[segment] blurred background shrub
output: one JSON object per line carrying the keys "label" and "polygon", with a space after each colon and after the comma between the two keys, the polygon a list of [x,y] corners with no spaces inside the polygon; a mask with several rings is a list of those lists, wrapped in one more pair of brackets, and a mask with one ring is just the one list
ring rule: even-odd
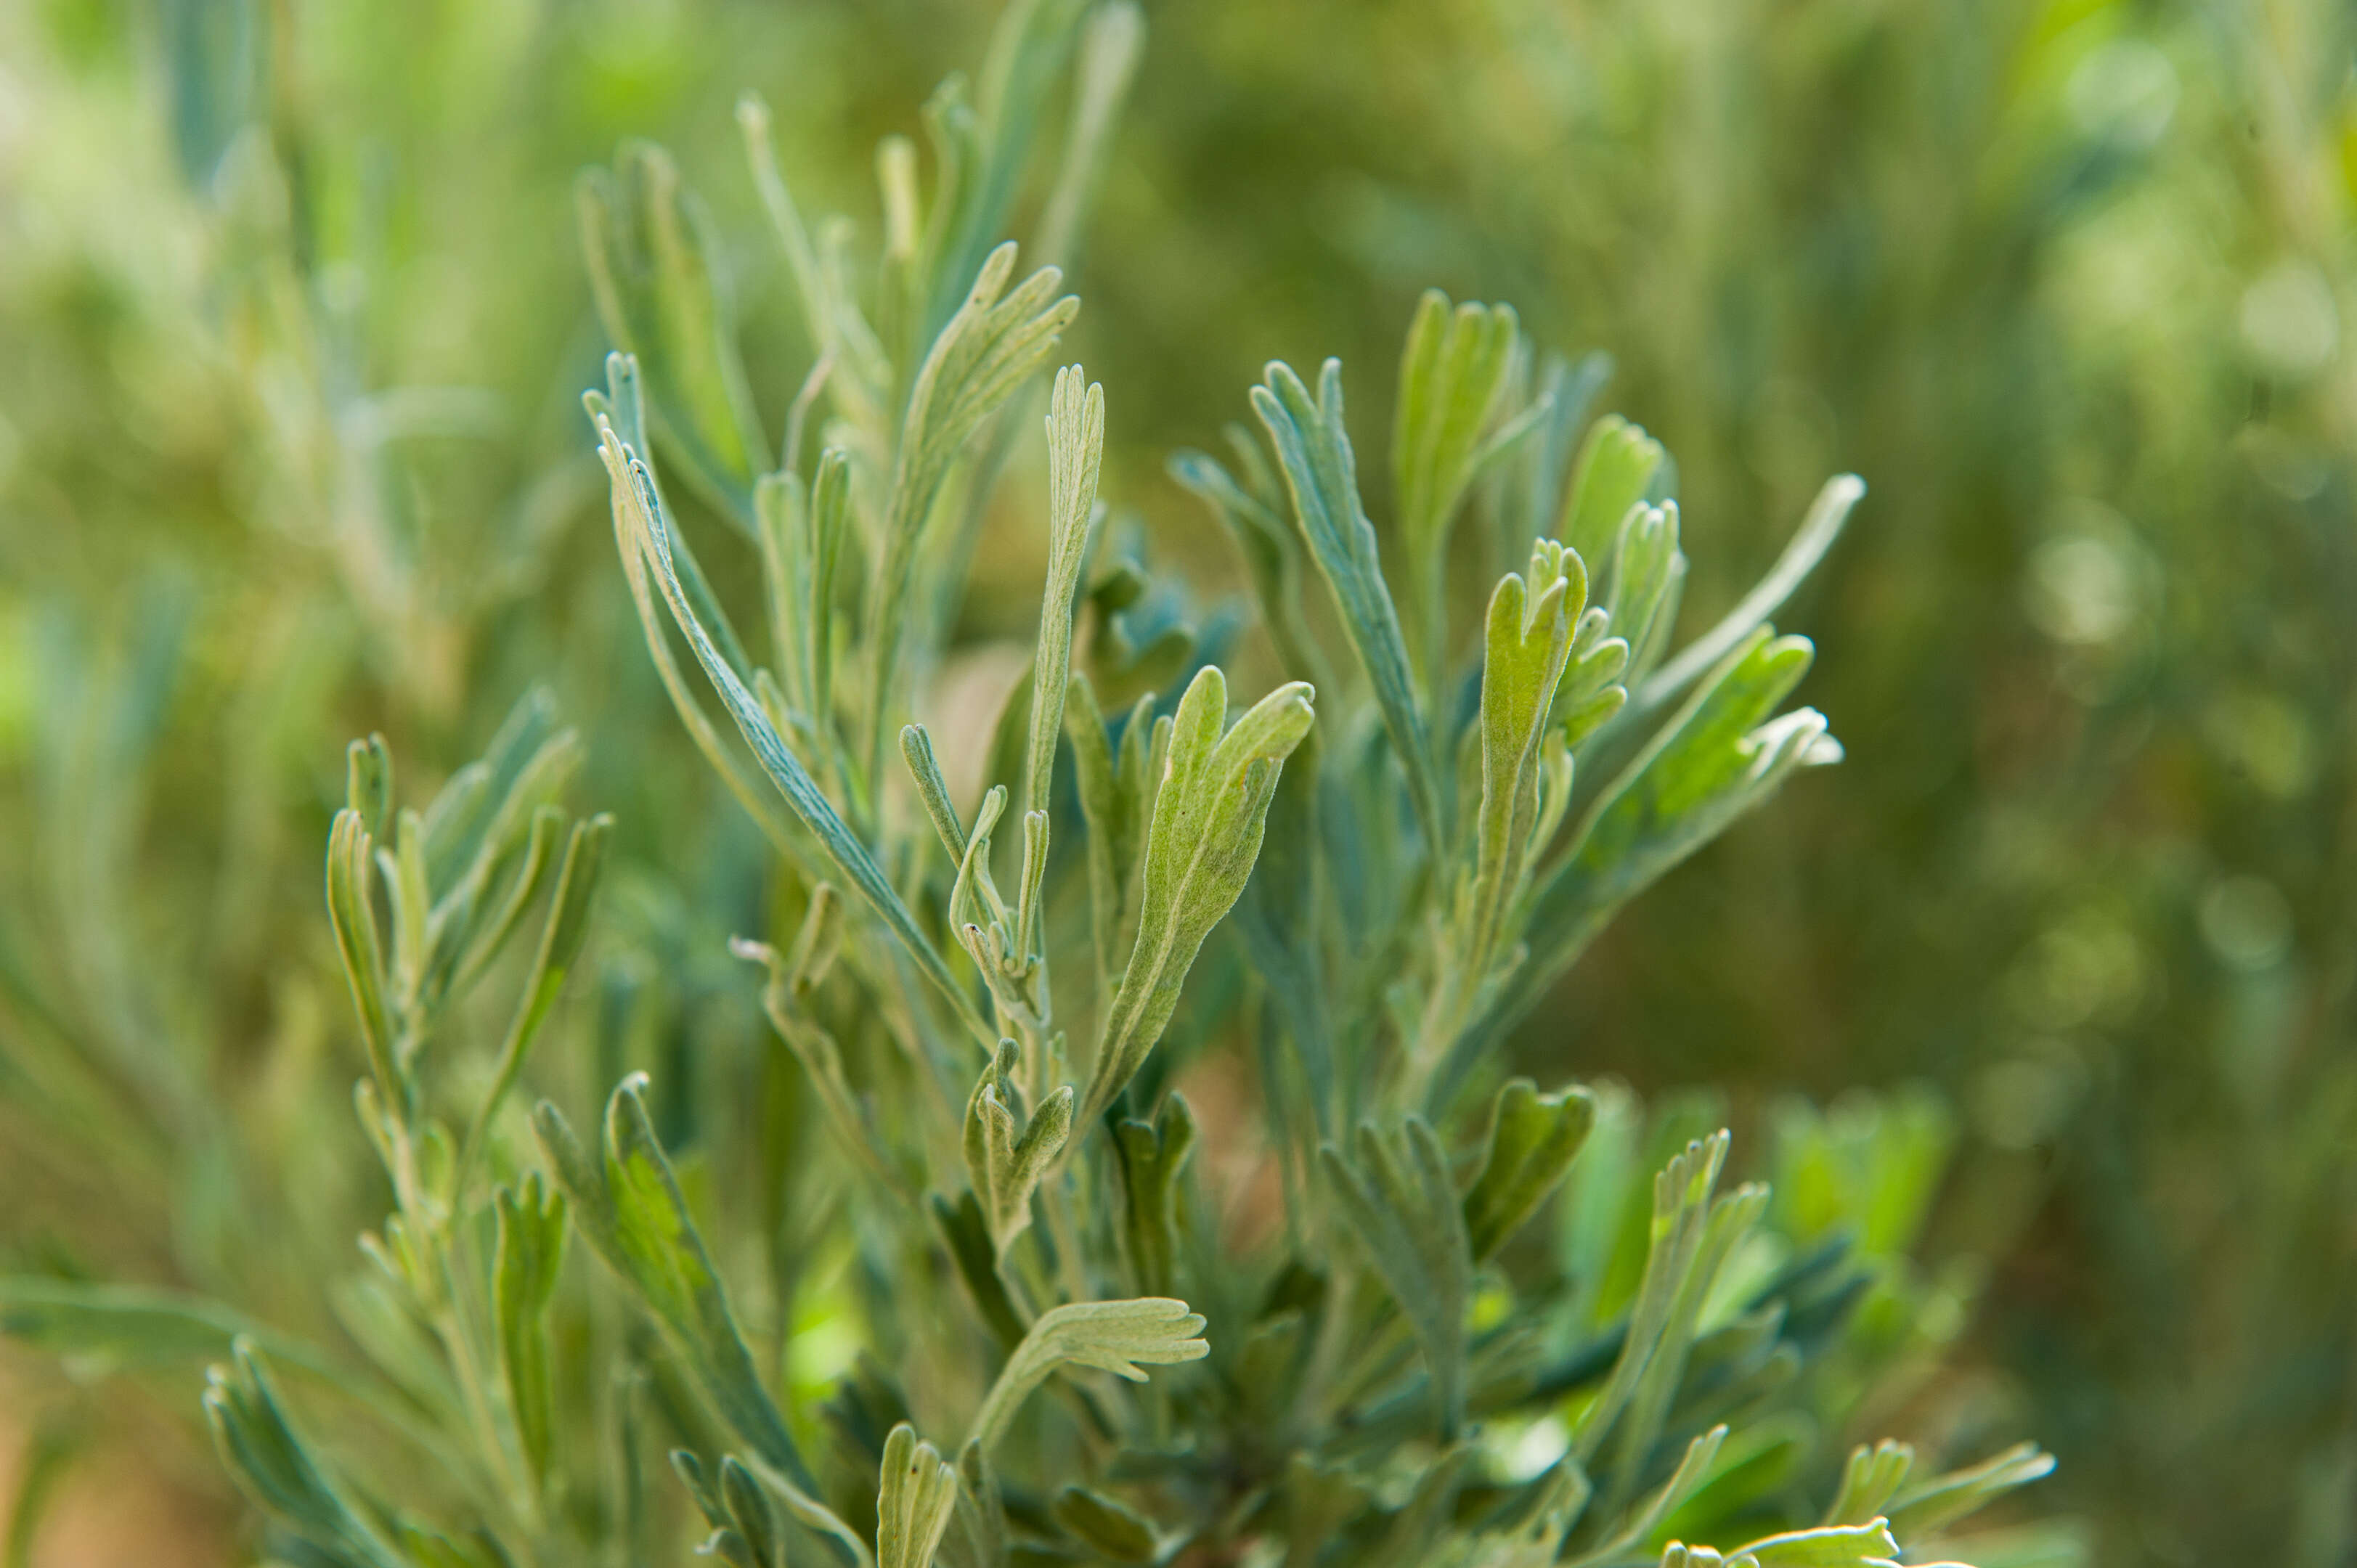
{"label": "blurred background shrub", "polygon": [[[1824,472],[1854,468],[1874,491],[1790,621],[1827,651],[1810,689],[1851,750],[1836,786],[1796,791],[1624,916],[1518,1045],[1543,1075],[1618,1073],[1646,1091],[1708,1081],[1825,1159],[1846,1145],[1842,1107],[1816,1123],[1781,1096],[1927,1079],[1948,1103],[1962,1154],[1930,1232],[1953,1256],[1965,1368],[2062,1462],[2043,1506],[2083,1519],[2100,1563],[2357,1562],[2357,15],[2327,0],[1304,0],[1286,5],[1150,5],[1146,48],[1076,281],[1087,306],[1069,347],[1114,385],[1105,481],[1210,603],[1234,584],[1223,540],[1160,471],[1170,446],[1208,442],[1265,360],[1341,353],[1373,395],[1420,288],[1514,301],[1539,339],[1605,349],[1620,368],[1605,399],[1670,445],[1698,562],[1687,614],[1703,624],[1771,559]],[[666,868],[622,894],[632,946],[595,1000],[611,1030],[757,1028],[718,950],[722,911],[757,901],[748,834],[675,733],[630,625],[576,398],[604,349],[574,231],[573,175],[635,135],[671,146],[737,252],[764,244],[730,113],[740,89],[764,92],[807,207],[872,214],[865,150],[983,37],[992,7],[967,2],[27,0],[0,9],[0,1234],[11,1259],[254,1294],[352,1235],[371,1200],[330,1180],[357,1135],[316,862],[349,736],[377,727],[429,770],[472,756],[522,690],[550,674],[588,750],[581,798],[619,816],[625,863]],[[114,1408],[20,1434],[19,1477],[90,1442],[183,1507],[156,1527],[193,1561],[218,1560],[218,1483]],[[943,725],[1001,639],[1028,637],[1035,530],[987,536],[967,660],[927,699]],[[737,268],[758,398],[774,421],[792,394],[780,272]],[[285,1226],[258,1240],[226,1220],[262,1203]],[[141,1560],[82,1535],[88,1562]],[[653,968],[668,1000],[632,1012]]]}

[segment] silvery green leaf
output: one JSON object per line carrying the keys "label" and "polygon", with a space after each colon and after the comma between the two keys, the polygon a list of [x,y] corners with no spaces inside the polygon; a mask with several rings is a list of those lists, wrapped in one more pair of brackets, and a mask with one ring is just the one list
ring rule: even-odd
{"label": "silvery green leaf", "polygon": [[876,1568],[929,1568],[951,1520],[958,1486],[955,1473],[931,1444],[919,1441],[911,1425],[902,1422],[889,1433],[881,1466]]}
{"label": "silvery green leaf", "polygon": [[1727,1560],[1715,1549],[1706,1546],[1690,1546],[1681,1542],[1673,1541],[1665,1547],[1660,1559],[1659,1568],[1719,1568]]}
{"label": "silvery green leaf", "polygon": [[1002,1254],[1030,1223],[1032,1194],[1063,1146],[1071,1128],[1073,1092],[1069,1085],[1058,1088],[1019,1128],[1012,1099],[1011,1076],[1017,1064],[1017,1048],[1012,1040],[1002,1040],[997,1055],[971,1094],[964,1117],[963,1155],[974,1194],[980,1199],[994,1247]]}
{"label": "silvery green leaf", "polygon": [[[594,431],[599,419],[609,421],[628,449],[645,460],[648,482],[662,509],[662,484],[655,469],[655,440],[648,423],[645,388],[636,358],[618,350],[608,354],[605,363],[607,389],[585,391],[582,399]],[[751,684],[761,677],[726,610],[711,586],[687,538],[673,530],[669,542],[673,565],[685,597],[700,623],[706,628],[723,660],[740,681]]]}
{"label": "silvery green leaf", "polygon": [[347,806],[358,814],[362,826],[372,839],[383,837],[393,809],[393,763],[382,736],[371,734],[366,740],[353,740],[348,747]]}
{"label": "silvery green leaf", "polygon": [[1442,1435],[1453,1439],[1463,1423],[1466,1393],[1466,1314],[1470,1303],[1473,1264],[1463,1208],[1438,1137],[1422,1118],[1411,1115],[1388,1137],[1369,1122],[1359,1127],[1349,1160],[1330,1144],[1321,1150],[1321,1164],[1339,1208],[1425,1347]]}
{"label": "silvery green leaf", "polygon": [[555,1107],[544,1100],[534,1112],[534,1126],[557,1182],[569,1199],[576,1222],[594,1250],[645,1305],[716,1409],[758,1456],[808,1492],[813,1484],[784,1422],[759,1379],[715,1267],[644,1106],[644,1075],[634,1075],[616,1089],[608,1105],[601,1152],[585,1150]]}
{"label": "silvery green leaf", "polygon": [[1910,1482],[1889,1502],[1890,1527],[1908,1541],[1934,1534],[2007,1492],[2050,1475],[2055,1467],[2054,1458],[2033,1444],[2023,1442],[1975,1466]]}
{"label": "silvery green leaf", "polygon": [[1711,1200],[1731,1139],[1723,1129],[1707,1139],[1691,1142],[1655,1176],[1652,1186],[1651,1238],[1641,1282],[1620,1353],[1608,1383],[1580,1417],[1572,1450],[1584,1463],[1592,1459],[1636,1390],[1669,1328],[1676,1302],[1691,1278],[1703,1246]]}
{"label": "silvery green leaf", "polygon": [[1002,243],[982,264],[962,306],[950,317],[926,355],[909,392],[885,507],[883,562],[871,585],[868,624],[872,629],[867,744],[861,754],[869,778],[880,777],[885,736],[894,731],[904,671],[905,639],[921,537],[951,467],[984,421],[1049,360],[1060,331],[1079,310],[1075,297],[1057,295],[1061,276],[1054,267],[1042,268],[1009,292],[1017,246]]}
{"label": "silvery green leaf", "polygon": [[1887,1520],[1878,1519],[1857,1525],[1831,1525],[1778,1534],[1751,1541],[1735,1552],[1737,1560],[1748,1559],[1760,1568],[1878,1568],[1897,1556],[1899,1548]]}
{"label": "silvery green leaf", "polygon": [[483,1138],[521,1071],[533,1043],[569,976],[586,938],[589,915],[613,827],[613,818],[603,814],[573,828],[537,954],[499,1058],[493,1082],[478,1109],[459,1154],[459,1176],[464,1178]]}
{"label": "silvery green leaf", "polygon": [[[673,650],[666,597],[660,598],[640,558],[637,497],[609,484],[617,544],[645,643],[665,693],[694,744],[740,805],[779,849],[805,869],[816,866],[806,842],[794,833],[762,771],[748,766],[707,714],[703,701],[682,670]],[[592,420],[609,423],[626,451],[635,455],[648,452],[635,360],[617,352],[607,357],[608,392],[585,392],[583,402]],[[715,651],[740,686],[748,682],[742,660],[731,661],[725,639]],[[693,607],[696,602],[693,581],[683,577],[681,591]],[[683,565],[689,559],[674,547],[673,564]],[[660,492],[650,469],[646,483],[659,498]]]}
{"label": "silvery green leaf", "polygon": [[1399,620],[1381,567],[1373,530],[1362,509],[1344,415],[1340,360],[1329,360],[1323,365],[1316,401],[1291,369],[1279,361],[1267,366],[1265,384],[1252,389],[1252,403],[1277,455],[1299,530],[1333,596],[1340,618],[1372,686],[1429,849],[1445,844],[1439,788],[1426,718],[1416,697]]}
{"label": "silvery green leaf", "polygon": [[930,735],[922,725],[905,725],[900,736],[904,761],[919,792],[920,799],[942,844],[952,862],[963,862],[968,837],[934,754]]}
{"label": "silvery green leaf", "polygon": [[1604,601],[1611,631],[1628,643],[1631,676],[1641,675],[1657,662],[1673,629],[1687,567],[1680,543],[1680,514],[1674,500],[1656,506],[1638,506],[1627,514],[1610,555],[1611,568]]}
{"label": "silvery green leaf", "polygon": [[535,1480],[544,1484],[548,1472],[555,1406],[550,1368],[549,1312],[563,1262],[566,1235],[566,1206],[562,1193],[545,1190],[539,1173],[528,1173],[516,1188],[500,1187],[495,1197],[496,1230],[492,1296],[501,1373],[522,1446]]}
{"label": "silvery green leaf", "polygon": [[1156,1562],[1158,1547],[1154,1527],[1143,1517],[1114,1499],[1080,1486],[1068,1486],[1060,1492],[1051,1507],[1052,1517],[1065,1532],[1098,1556],[1114,1563],[1147,1564]]}
{"label": "silvery green leaf", "polygon": [[708,1477],[701,1459],[691,1450],[681,1448],[671,1451],[670,1459],[673,1469],[714,1532],[697,1549],[699,1554],[714,1557],[734,1568],[768,1568],[759,1562],[744,1534],[737,1530],[718,1490]]}
{"label": "silvery green leaf", "polygon": [[1439,290],[1427,290],[1420,298],[1400,363],[1391,450],[1395,521],[1405,549],[1427,692],[1438,693],[1444,678],[1446,565],[1450,528],[1471,480],[1480,444],[1504,401],[1513,363],[1519,322],[1512,306],[1467,303],[1454,307]]}
{"label": "silvery green leaf", "polygon": [[751,527],[750,484],[766,463],[766,446],[736,347],[733,303],[708,216],[698,199],[684,188],[668,153],[648,143],[630,143],[619,151],[615,174],[588,170],[576,188],[581,235],[600,313],[614,348],[636,357],[648,368],[661,432],[698,489],[742,529]]}
{"label": "silvery green leaf", "polygon": [[[1047,809],[1026,811],[1022,822],[1024,843],[1020,867],[1013,946],[1016,971],[1032,978],[1036,991],[1045,957],[1039,924],[1044,917],[1043,893],[1048,864],[1050,817]],[[1044,1020],[1046,1004],[1043,998],[1039,1015]]]}
{"label": "silvery green leaf", "polygon": [[1467,984],[1485,980],[1507,939],[1510,913],[1521,899],[1540,811],[1544,742],[1550,733],[1553,702],[1570,652],[1574,623],[1583,615],[1587,581],[1579,558],[1544,538],[1534,547],[1527,577],[1510,574],[1498,584],[1488,610],[1478,724],[1480,781],[1472,875],[1464,886],[1458,913],[1453,961],[1464,967]]}
{"label": "silvery green leaf", "polygon": [[1471,1256],[1476,1263],[1486,1262],[1525,1223],[1560,1183],[1585,1142],[1595,1119],[1595,1101],[1586,1090],[1574,1087],[1543,1097],[1528,1079],[1514,1079],[1501,1088],[1493,1106],[1488,1147],[1480,1176],[1465,1196],[1463,1208]]}
{"label": "silvery green leaf", "polygon": [[1167,737],[1169,717],[1156,718],[1154,694],[1141,696],[1126,716],[1116,751],[1088,679],[1075,671],[1068,694],[1066,730],[1073,748],[1077,789],[1087,831],[1087,857],[1099,1007],[1109,1005],[1119,974],[1115,959],[1134,942],[1143,843],[1153,805],[1155,779],[1158,777],[1157,737]]}
{"label": "silvery green leaf", "polygon": [[1661,444],[1617,414],[1606,414],[1591,425],[1576,464],[1556,537],[1588,562],[1603,560],[1609,554],[1630,510],[1646,498],[1664,458]]}
{"label": "silvery green leaf", "polygon": [[1630,1551],[1649,1537],[1679,1504],[1698,1490],[1707,1478],[1729,1431],[1722,1423],[1692,1439],[1673,1475],[1631,1512],[1616,1515],[1617,1523],[1604,1541],[1592,1548],[1576,1551],[1564,1559],[1567,1568],[1602,1568],[1623,1560]]}
{"label": "silvery green leaf", "polygon": [[1102,386],[1084,383],[1081,368],[1074,365],[1058,372],[1047,423],[1049,460],[1049,558],[1032,679],[1029,736],[1023,778],[1027,813],[1046,811],[1070,670],[1073,611],[1085,564],[1103,441],[1104,408]]}
{"label": "silvery green leaf", "polygon": [[251,1343],[241,1337],[232,1345],[231,1364],[211,1368],[202,1404],[221,1457],[242,1488],[332,1562],[353,1568],[411,1568],[402,1552],[371,1519],[374,1511],[349,1494],[343,1482],[310,1450],[284,1411],[261,1357]]}
{"label": "silvery green leaf", "polygon": [[[1726,1263],[1756,1226],[1768,1203],[1767,1188],[1748,1183],[1707,1204],[1697,1244],[1670,1302],[1630,1401],[1619,1436],[1620,1465],[1609,1500],[1615,1507],[1625,1500],[1635,1484],[1638,1466],[1659,1441],[1690,1367],[1703,1311],[1717,1288]],[[1772,1312],[1756,1328],[1772,1328],[1776,1320]],[[1740,1340],[1747,1331],[1739,1325],[1732,1337]]]}
{"label": "silvery green leaf", "polygon": [[1071,1365],[1109,1371],[1131,1381],[1145,1381],[1144,1366],[1176,1364],[1202,1359],[1209,1351],[1208,1342],[1199,1337],[1206,1320],[1181,1301],[1166,1298],[1137,1299],[1066,1304],[1045,1312],[1030,1327],[993,1385],[974,1420],[971,1440],[986,1450],[995,1444],[1028,1395],[1056,1370]]}
{"label": "silvery green leaf", "polygon": [[1837,539],[1849,514],[1865,492],[1865,484],[1856,475],[1844,474],[1828,480],[1813,503],[1802,525],[1769,573],[1717,625],[1649,677],[1632,700],[1638,715],[1654,711],[1721,660],[1741,640],[1775,613],[1813,570]]}
{"label": "silvery green leaf", "polygon": [[787,1568],[786,1533],[768,1494],[754,1473],[734,1455],[725,1455],[720,1462],[716,1484],[707,1477],[701,1461],[691,1452],[683,1449],[672,1452],[672,1465],[714,1531],[698,1552],[718,1558],[734,1568]]}
{"label": "silvery green leaf", "polygon": [[509,855],[541,808],[554,803],[579,767],[583,753],[577,734],[558,725],[554,698],[537,688],[520,699],[500,727],[479,761],[460,769],[437,795],[424,814],[423,854],[428,887],[443,890],[435,908],[457,897],[458,888],[479,883]]}
{"label": "silvery green leaf", "polygon": [[1121,1167],[1124,1197],[1123,1234],[1137,1288],[1148,1295],[1167,1294],[1176,1287],[1175,1262],[1178,1241],[1178,1211],[1180,1176],[1196,1140],[1196,1124],[1187,1100],[1174,1092],[1166,1097],[1152,1123],[1126,1118],[1114,1128],[1114,1144]]}
{"label": "silvery green leaf", "polygon": [[473,907],[478,889],[464,887],[444,898],[444,911],[456,929],[447,954],[437,954],[437,964],[447,965],[443,988],[449,994],[462,993],[479,981],[522,925],[525,914],[544,892],[558,859],[560,843],[568,839],[570,824],[564,810],[546,803],[534,811],[520,853],[521,864],[511,872],[495,871],[505,877],[506,886],[494,905],[486,909]]}
{"label": "silvery green leaf", "polygon": [[1130,863],[1123,835],[1125,807],[1106,727],[1087,677],[1074,671],[1068,683],[1064,725],[1074,757],[1076,789],[1086,832],[1085,849],[1098,1006],[1103,1006],[1112,997],[1114,956],[1125,909],[1123,893]]}
{"label": "silvery green leaf", "polygon": [[624,445],[609,422],[600,420],[601,450],[610,476],[617,532],[635,595],[643,595],[650,572],[683,635],[765,772],[840,873],[880,922],[898,938],[921,972],[977,1037],[995,1038],[966,994],[867,850],[851,832],[745,686],[728,668],[686,602],[673,567],[668,529],[651,478],[641,458]]}
{"label": "silvery green leaf", "polygon": [[1915,1452],[1910,1444],[1886,1439],[1870,1445],[1859,1444],[1849,1453],[1841,1484],[1823,1522],[1829,1525],[1866,1523],[1884,1514],[1912,1470]]}
{"label": "silvery green leaf", "polygon": [[1568,747],[1576,747],[1617,715],[1628,702],[1628,691],[1621,682],[1629,662],[1629,645],[1624,638],[1609,635],[1609,617],[1601,607],[1591,607],[1580,617],[1555,699],[1553,716]]}
{"label": "silvery green leaf", "polygon": [[1840,755],[1821,717],[1806,708],[1770,720],[1776,706],[1797,684],[1814,657],[1805,638],[1777,638],[1762,628],[1742,645],[1605,789],[1574,833],[1578,871],[1597,895],[1622,901],[1760,800],[1797,768],[1837,761]]}
{"label": "silvery green leaf", "polygon": [[1313,718],[1309,687],[1294,682],[1266,695],[1225,732],[1225,681],[1217,667],[1206,666],[1190,684],[1175,714],[1146,835],[1137,939],[1105,1016],[1081,1121],[1092,1124],[1135,1075],[1168,1025],[1185,978],[1205,938],[1240,897],[1258,854],[1268,805],[1284,762],[1308,732]]}
{"label": "silvery green leaf", "polygon": [[387,974],[374,909],[375,861],[372,842],[359,811],[345,808],[333,820],[327,859],[327,902],[342,965],[360,1020],[362,1041],[371,1073],[382,1093],[406,1104],[414,1091],[396,1058],[393,1025],[386,994]]}

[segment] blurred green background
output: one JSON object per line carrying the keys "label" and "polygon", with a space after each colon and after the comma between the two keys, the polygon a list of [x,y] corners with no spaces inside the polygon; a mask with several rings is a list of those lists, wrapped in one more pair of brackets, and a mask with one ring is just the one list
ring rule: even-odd
{"label": "blurred green background", "polygon": [[[1617,360],[1605,400],[1669,444],[1698,569],[1686,614],[1704,625],[1770,561],[1825,474],[1852,468],[1873,487],[1842,545],[1784,620],[1821,648],[1808,688],[1850,750],[1625,915],[1516,1047],[1548,1070],[1725,1088],[1737,1107],[1925,1079],[1952,1102],[1964,1141],[1933,1241],[1973,1265],[1956,1367],[2061,1456],[2039,1507],[2084,1520],[2101,1563],[2357,1563],[2357,11],[2329,0],[1200,0],[1147,5],[1148,42],[1075,279],[1086,306],[1066,349],[1108,386],[1106,485],[1211,602],[1234,583],[1223,541],[1160,469],[1171,446],[1209,443],[1267,359],[1344,358],[1362,437],[1386,428],[1393,357],[1418,290],[1513,302],[1540,340]],[[746,903],[750,842],[669,715],[630,621],[577,398],[604,349],[573,231],[572,176],[631,135],[662,140],[710,205],[735,264],[758,400],[779,421],[801,364],[730,113],[741,89],[767,96],[804,208],[875,218],[869,149],[980,46],[994,8],[974,0],[763,4],[707,0],[11,0],[0,30],[0,1250],[161,1279],[265,1281],[350,1240],[349,1125],[305,1119],[350,1077],[316,858],[351,735],[379,727],[430,773],[470,757],[521,691],[544,681],[590,743],[583,799],[619,814],[638,908]],[[101,1436],[156,1517],[88,1520],[65,1562],[229,1561],[222,1489],[196,1445],[152,1443],[128,1412]],[[1039,560],[1018,482],[982,554],[970,646],[1027,636]],[[240,1229],[241,1195],[264,1180],[306,1194],[284,1236]],[[47,1080],[51,1037],[86,1047],[91,1082]],[[0,1431],[21,1472],[48,1439]]]}

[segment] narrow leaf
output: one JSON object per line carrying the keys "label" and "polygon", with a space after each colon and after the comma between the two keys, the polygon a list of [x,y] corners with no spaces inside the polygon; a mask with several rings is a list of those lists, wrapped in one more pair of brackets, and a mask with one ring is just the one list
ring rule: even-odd
{"label": "narrow leaf", "polygon": [[1464,1212],[1438,1137],[1422,1118],[1411,1115],[1396,1132],[1386,1137],[1371,1123],[1360,1126],[1350,1160],[1329,1144],[1321,1151],[1321,1161],[1340,1210],[1425,1347],[1444,1441],[1454,1438],[1464,1420],[1466,1363],[1465,1320],[1471,1295],[1472,1259]]}
{"label": "narrow leaf", "polygon": [[1311,689],[1297,682],[1273,691],[1222,735],[1226,706],[1224,678],[1216,667],[1206,666],[1189,685],[1175,716],[1146,840],[1137,940],[1105,1017],[1081,1121],[1092,1123],[1135,1073],[1167,1026],[1189,969],[1206,937],[1240,897],[1258,855],[1266,813],[1283,764],[1310,728]]}
{"label": "narrow leaf", "polygon": [[1529,1079],[1515,1079],[1501,1088],[1493,1108],[1488,1149],[1481,1172],[1463,1201],[1465,1221],[1473,1261],[1484,1262],[1530,1218],[1564,1178],[1595,1122],[1595,1100],[1585,1089],[1570,1088],[1542,1097]]}
{"label": "narrow leaf", "polygon": [[920,1442],[909,1423],[895,1425],[888,1439],[880,1472],[877,1568],[929,1568],[952,1517],[958,1485],[955,1473],[931,1444]]}
{"label": "narrow leaf", "polygon": [[995,1444],[1028,1395],[1056,1370],[1070,1365],[1108,1371],[1132,1381],[1145,1381],[1144,1366],[1175,1364],[1202,1359],[1209,1351],[1208,1342],[1199,1337],[1206,1320],[1181,1301],[1165,1298],[1068,1304],[1049,1310],[1035,1322],[1001,1372],[975,1417],[971,1441],[986,1450]]}
{"label": "narrow leaf", "polygon": [[1347,633],[1369,677],[1405,775],[1411,801],[1429,847],[1445,844],[1439,788],[1425,715],[1417,701],[1398,618],[1379,562],[1374,533],[1360,499],[1343,407],[1340,360],[1329,360],[1323,366],[1316,402],[1293,371],[1279,361],[1267,366],[1264,384],[1252,389],[1252,403],[1277,455],[1301,534],[1329,586]]}

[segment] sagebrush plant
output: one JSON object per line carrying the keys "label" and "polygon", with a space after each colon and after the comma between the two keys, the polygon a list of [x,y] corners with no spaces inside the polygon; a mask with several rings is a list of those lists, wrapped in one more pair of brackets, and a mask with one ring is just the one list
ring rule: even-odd
{"label": "sagebrush plant", "polygon": [[[606,1019],[552,1083],[598,1078],[597,1124],[514,1095],[587,936],[612,825],[563,806],[581,746],[537,695],[424,806],[402,807],[386,746],[356,742],[327,858],[328,910],[367,1063],[356,1103],[394,1206],[335,1284],[333,1347],[179,1294],[24,1274],[0,1283],[8,1328],[71,1352],[229,1348],[203,1399],[222,1460],[264,1512],[266,1557],[370,1567],[669,1560],[691,1504],[707,1552],[746,1568],[833,1558],[865,1568],[1017,1562],[1867,1565],[1946,1551],[1958,1520],[2050,1466],[2028,1444],[1950,1470],[1846,1431],[1920,1369],[1921,1294],[1900,1261],[1945,1157],[1942,1116],[1920,1101],[1782,1125],[1770,1185],[1727,1180],[1730,1136],[1674,1104],[1646,1117],[1624,1090],[1505,1078],[1496,1047],[1625,901],[1838,746],[1812,709],[1782,710],[1813,650],[1767,624],[1836,536],[1862,486],[1834,478],[1769,576],[1699,638],[1675,639],[1684,564],[1672,463],[1641,429],[1588,411],[1607,367],[1544,352],[1507,307],[1422,300],[1398,366],[1385,544],[1363,505],[1337,361],[1312,379],[1272,363],[1221,459],[1181,452],[1170,467],[1234,540],[1280,679],[1254,703],[1231,704],[1217,618],[1198,624],[1097,497],[1105,396],[1075,365],[1047,374],[1078,303],[1004,241],[1054,95],[1072,105],[1030,249],[1068,253],[1142,36],[1135,8],[1045,1],[1012,10],[973,93],[954,78],[929,105],[934,175],[897,138],[878,155],[886,231],[868,255],[843,222],[805,224],[750,99],[738,120],[813,359],[774,446],[741,361],[720,246],[664,154],[636,145],[580,189],[589,268],[615,352],[587,401],[629,595],[678,718],[770,848],[760,930],[731,942],[776,1048],[716,1069],[742,1090],[732,1133],[667,1137],[663,1084],[630,1067],[630,1022]],[[983,749],[981,799],[962,803],[911,702],[950,647],[978,532],[1045,382],[1048,547],[1035,654]],[[793,1372],[813,1301],[862,1353],[815,1399]],[[464,997],[512,980],[505,1035],[474,1042]],[[1222,1099],[1200,1122],[1182,1084],[1195,1071]],[[500,958],[545,904],[520,974]],[[298,1406],[280,1384],[294,1370],[326,1385]],[[1208,1178],[1211,1153],[1270,1179]],[[566,1264],[574,1231],[601,1267]]]}

